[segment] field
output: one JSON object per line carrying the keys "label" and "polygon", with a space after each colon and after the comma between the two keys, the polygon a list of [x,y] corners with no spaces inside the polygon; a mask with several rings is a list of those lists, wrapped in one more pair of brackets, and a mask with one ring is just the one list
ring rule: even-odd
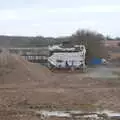
{"label": "field", "polygon": [[0,111],[0,120],[39,120],[39,118],[35,115],[33,111],[40,110],[40,109],[45,110],[76,110],[91,111],[99,109],[104,110],[102,109],[107,109],[116,111],[120,111],[120,83],[119,74],[120,68],[103,67],[93,68],[88,69],[88,73],[53,73],[43,66],[39,64],[31,63],[25,61],[22,57],[4,52],[0,54]]}

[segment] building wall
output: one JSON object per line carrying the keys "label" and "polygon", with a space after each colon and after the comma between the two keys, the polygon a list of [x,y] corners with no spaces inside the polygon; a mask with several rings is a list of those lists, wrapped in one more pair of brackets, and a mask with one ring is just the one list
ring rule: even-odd
{"label": "building wall", "polygon": [[120,42],[120,40],[108,40],[110,41],[106,41],[105,44],[105,45],[108,49],[111,61],[112,60],[116,60],[120,58],[120,46],[118,45]]}
{"label": "building wall", "polygon": [[120,47],[118,45],[120,42],[120,40],[106,40],[105,42],[105,46],[108,47]]}

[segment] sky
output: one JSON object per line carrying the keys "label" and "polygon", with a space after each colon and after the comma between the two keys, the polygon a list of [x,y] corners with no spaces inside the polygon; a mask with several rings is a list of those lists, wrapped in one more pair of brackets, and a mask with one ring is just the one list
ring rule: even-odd
{"label": "sky", "polygon": [[120,0],[0,0],[0,35],[9,35],[30,36],[51,36],[53,37],[66,36],[70,35],[74,33],[79,29],[88,29],[90,30],[99,32],[105,35],[108,35],[112,37],[120,36]]}

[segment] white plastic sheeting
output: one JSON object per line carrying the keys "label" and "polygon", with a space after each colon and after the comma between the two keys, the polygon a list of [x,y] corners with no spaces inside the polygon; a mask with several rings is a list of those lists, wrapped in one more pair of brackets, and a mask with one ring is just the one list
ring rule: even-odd
{"label": "white plastic sheeting", "polygon": [[[66,60],[68,64],[70,67],[73,63],[73,66],[78,66],[82,64],[85,60],[83,53],[82,55],[81,52],[74,52],[72,53],[54,53],[50,58],[49,56],[48,60],[50,63],[51,61],[54,66],[58,66],[61,65],[63,67],[67,66],[66,65]],[[62,62],[57,62],[57,60],[60,60]]]}
{"label": "white plastic sheeting", "polygon": [[53,45],[55,46],[50,47],[50,45],[48,49],[51,51],[54,51],[55,49],[59,50],[63,50],[64,52],[64,50],[69,51],[69,50],[74,51],[76,49],[74,48],[62,48],[58,45]]}
{"label": "white plastic sheeting", "polygon": [[[78,45],[80,46],[76,45],[78,46],[76,47],[80,49],[78,51],[74,51],[77,49],[75,48],[62,48],[59,46],[55,46],[49,47],[49,50],[54,52],[53,53],[49,58],[48,56],[48,62],[57,67],[60,67],[65,68],[66,66],[66,61],[69,67],[73,66],[74,67],[78,67],[83,64],[84,66],[85,64],[85,58],[86,50],[84,45]],[[58,52],[57,52],[53,50],[57,50],[56,49],[60,51]]]}
{"label": "white plastic sheeting", "polygon": [[[85,112],[79,111],[54,111],[40,110],[42,111],[37,111],[34,113],[40,114],[45,116],[43,117],[50,117],[54,116],[59,117],[66,117],[71,118],[73,114],[75,116],[76,114],[79,118],[81,115],[80,114]],[[102,110],[104,111],[94,111],[92,114],[92,112],[88,114],[89,115],[83,114],[84,119],[85,118],[96,118],[96,120],[99,119],[98,115],[100,114],[102,114],[100,115],[105,114],[109,117],[115,117],[115,116],[119,117],[120,115],[120,113],[117,113],[112,111],[106,110]]]}

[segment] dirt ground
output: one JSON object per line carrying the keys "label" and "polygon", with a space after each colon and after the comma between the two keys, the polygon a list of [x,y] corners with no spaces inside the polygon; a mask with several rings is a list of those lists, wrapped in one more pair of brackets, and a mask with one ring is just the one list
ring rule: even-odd
{"label": "dirt ground", "polygon": [[[41,109],[58,110],[70,109],[89,110],[93,110],[98,108],[101,109],[107,109],[111,110],[120,111],[120,81],[119,77],[113,78],[111,79],[102,77],[102,73],[101,75],[101,79],[100,77],[97,78],[88,74],[87,72],[86,74],[80,73],[53,73],[49,71],[46,67],[39,65],[41,64],[30,63],[26,61],[21,57],[16,55],[11,55],[7,53],[4,53],[0,54],[0,109],[0,119],[3,120],[36,120],[40,119],[31,112],[32,111]],[[116,68],[118,73],[120,69]],[[106,72],[107,74],[107,71],[103,71]],[[95,71],[96,67],[94,70]]]}

